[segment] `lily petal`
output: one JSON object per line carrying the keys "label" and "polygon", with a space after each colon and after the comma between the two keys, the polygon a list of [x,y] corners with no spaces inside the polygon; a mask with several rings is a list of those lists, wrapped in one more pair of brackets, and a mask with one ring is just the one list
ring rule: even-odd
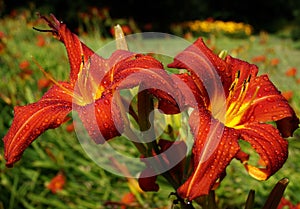
{"label": "lily petal", "polygon": [[103,143],[107,140],[115,137],[120,136],[124,129],[124,124],[119,107],[113,99],[113,95],[108,93],[107,93],[93,103],[84,106],[80,106],[74,105],[74,109],[78,114],[82,122],[88,133],[94,141],[98,144]]}
{"label": "lily petal", "polygon": [[164,69],[162,64],[157,60],[150,56],[138,54],[135,54],[131,56],[126,58],[120,62],[116,64],[113,68],[115,70],[114,79],[111,84],[110,89],[118,89],[131,88],[135,86],[140,85],[140,90],[147,90],[156,97],[159,101],[159,108],[166,114],[172,114],[180,112],[180,105],[183,104],[183,98],[180,90],[175,84],[171,77]]}
{"label": "lily petal", "polygon": [[255,178],[259,180],[265,180],[272,175],[282,167],[288,156],[288,142],[282,138],[279,131],[270,124],[256,124],[250,124],[244,127],[246,128],[240,130],[241,136],[242,139],[250,143],[251,145],[256,151],[260,156],[265,165],[265,168],[258,168],[252,165],[249,165],[246,158],[242,161],[249,174]]}
{"label": "lily petal", "polygon": [[[216,55],[213,51],[206,46],[202,38],[199,38],[190,46],[176,56],[173,63],[172,63],[167,66],[171,68],[184,69],[188,69],[192,76],[194,80],[198,80],[201,82],[196,82],[199,89],[204,89],[213,85],[217,85],[218,83],[212,81],[215,81],[221,79],[225,90],[231,86],[227,83],[232,83],[232,78],[230,69],[227,63]],[[221,86],[216,86],[205,90],[208,91],[208,96],[213,94],[209,92],[213,92],[218,87],[224,88]],[[202,82],[202,86],[198,85]]]}
{"label": "lily petal", "polygon": [[48,129],[52,129],[56,128],[62,124],[66,119],[67,114],[72,110],[71,96],[65,94],[59,87],[53,86],[44,96],[41,100],[35,103],[24,106],[15,107],[14,112],[15,113],[13,122],[10,128],[7,133],[3,139],[4,143],[5,154],[6,164],[7,167],[12,167],[14,163],[18,161],[21,157],[25,149],[41,134]]}
{"label": "lily petal", "polygon": [[[234,80],[236,76],[236,74],[239,70],[239,82],[235,85],[239,86],[242,86],[242,83],[249,78],[250,75],[252,78],[257,76],[258,71],[258,67],[255,65],[239,59],[231,57],[229,54],[227,57],[226,55],[225,61],[227,66],[227,70],[226,75],[222,74],[221,75],[223,78],[224,82],[224,86],[229,87],[232,83]],[[226,76],[230,76],[231,79],[225,79]],[[227,88],[228,91],[229,88]]]}
{"label": "lily petal", "polygon": [[[193,155],[194,171],[185,183],[176,190],[180,196],[189,200],[192,200],[202,195],[207,195],[218,179],[222,177],[225,169],[238,152],[240,148],[237,142],[239,137],[235,130],[230,128],[224,127],[224,125],[211,117],[209,113],[202,109],[203,110],[199,110],[199,114],[194,111],[190,118],[190,123],[192,131],[195,136],[195,142],[193,148]],[[194,125],[198,123],[198,125]]]}
{"label": "lily petal", "polygon": [[[254,78],[249,84],[248,92],[244,101],[246,103],[251,101],[251,105],[245,113],[240,122],[242,124],[257,122],[261,123],[264,122],[274,121],[278,121],[278,128],[285,138],[286,137],[291,136],[294,131],[298,128],[299,120],[296,116],[295,112],[291,107],[286,99],[282,96],[280,92],[269,79],[267,75],[261,75],[261,76]],[[255,98],[253,98],[253,94],[257,94]],[[256,88],[259,86],[259,89]]]}
{"label": "lily petal", "polygon": [[[223,60],[217,56],[206,46],[201,38],[199,38],[190,46],[176,56],[173,63],[169,64],[168,67],[188,70],[190,75],[199,91],[201,92],[201,97],[200,97],[203,102],[199,102],[206,106],[206,108],[213,112],[214,115],[224,115],[224,105],[225,97],[229,94],[228,89],[230,86],[228,83],[232,81],[231,73],[228,64]],[[224,98],[223,100],[219,98]]]}
{"label": "lily petal", "polygon": [[206,92],[200,91],[203,89],[199,89],[194,81],[191,76],[185,73],[186,74],[173,74],[172,76],[176,86],[183,92],[185,93],[181,95],[184,97],[184,106],[195,108],[198,108],[198,106],[203,107],[205,103],[209,103],[207,102],[205,102],[207,98],[202,95],[206,95]]}
{"label": "lily petal", "polygon": [[61,42],[63,42],[66,48],[69,60],[71,70],[70,73],[70,83],[74,83],[77,81],[78,75],[80,71],[80,67],[82,62],[82,58],[84,58],[84,62],[87,63],[89,59],[89,58],[93,56],[93,61],[94,65],[99,65],[101,64],[98,64],[103,62],[103,58],[102,58],[94,53],[91,49],[81,42],[77,35],[71,32],[63,22],[57,20],[55,16],[51,14],[51,20],[44,16],[40,16],[41,18],[45,20],[51,29],[52,30],[44,30],[48,32],[50,32],[49,31],[53,33]]}

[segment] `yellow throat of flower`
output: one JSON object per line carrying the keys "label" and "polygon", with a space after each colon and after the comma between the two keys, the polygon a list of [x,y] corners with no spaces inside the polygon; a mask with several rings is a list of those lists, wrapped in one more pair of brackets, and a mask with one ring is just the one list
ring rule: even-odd
{"label": "yellow throat of flower", "polygon": [[[85,65],[84,59],[84,55],[82,55],[82,62],[81,62],[77,81],[73,89],[70,89],[64,86],[53,78],[50,74],[45,71],[39,63],[35,60],[33,60],[40,70],[42,71],[46,78],[47,78],[62,90],[64,91],[64,93],[72,97],[73,99],[73,103],[78,104],[76,105],[84,106],[93,102],[101,97],[103,92],[104,92],[105,88],[94,80],[89,74],[90,65],[90,61],[86,64]],[[110,76],[109,75],[111,82],[113,79],[113,71]]]}
{"label": "yellow throat of flower", "polygon": [[242,127],[243,126],[239,124],[242,118],[245,113],[253,103],[257,95],[260,86],[257,86],[254,92],[251,96],[250,99],[248,94],[249,92],[249,88],[251,77],[251,75],[247,76],[249,77],[243,81],[241,85],[238,86],[238,85],[240,78],[240,71],[237,71],[235,78],[229,89],[229,95],[226,101],[227,108],[226,112],[226,116],[225,125],[228,127],[233,127],[237,129]]}

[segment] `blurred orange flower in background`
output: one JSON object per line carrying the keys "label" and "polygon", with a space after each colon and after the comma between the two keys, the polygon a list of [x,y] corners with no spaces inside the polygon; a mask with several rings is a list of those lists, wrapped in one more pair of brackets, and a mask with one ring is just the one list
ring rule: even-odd
{"label": "blurred orange flower in background", "polygon": [[53,177],[49,184],[48,183],[47,188],[54,194],[58,193],[57,192],[62,190],[63,189],[66,182],[65,175],[64,176],[63,172],[59,172],[55,177]]}
{"label": "blurred orange flower in background", "polygon": [[266,60],[266,56],[264,55],[259,55],[254,57],[250,60],[253,62],[265,62]]}
{"label": "blurred orange flower in background", "polygon": [[297,73],[297,69],[294,67],[292,67],[288,69],[285,74],[286,74],[286,76],[290,77],[294,77]]}
{"label": "blurred orange flower in background", "polygon": [[277,58],[274,58],[270,60],[270,65],[273,66],[277,66],[280,62],[281,61]]}

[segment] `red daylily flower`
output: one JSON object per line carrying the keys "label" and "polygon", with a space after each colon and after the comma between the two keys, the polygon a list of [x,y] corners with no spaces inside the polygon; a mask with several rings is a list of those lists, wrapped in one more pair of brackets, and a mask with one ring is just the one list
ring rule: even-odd
{"label": "red daylily flower", "polygon": [[[202,195],[207,195],[212,188],[223,176],[226,168],[234,157],[239,159],[243,164],[251,176],[260,180],[265,180],[281,168],[288,156],[288,142],[282,137],[289,137],[298,126],[299,120],[285,98],[280,93],[266,75],[257,76],[258,70],[256,66],[227,55],[224,60],[214,54],[210,49],[206,47],[202,39],[198,39],[195,43],[176,56],[174,62],[169,65],[169,67],[187,69],[191,76],[186,74],[178,75],[191,89],[198,103],[199,104],[191,103],[188,105],[199,108],[191,114],[189,121],[195,140],[193,148],[193,172],[188,179],[177,191],[180,196],[189,200],[192,200]],[[264,163],[264,167],[258,167],[248,164],[249,155],[241,151],[238,141],[241,139],[250,143],[253,149],[260,155],[261,159]],[[276,127],[266,122],[276,121]],[[184,99],[188,102],[190,98]]]}
{"label": "red daylily flower", "polygon": [[264,55],[260,55],[253,57],[251,61],[254,62],[265,62],[266,60],[266,56]]}
{"label": "red daylily flower", "polygon": [[283,208],[290,209],[300,209],[300,203],[298,203],[295,205],[290,201],[287,199],[283,197],[282,197],[278,206],[277,209],[285,209]]}
{"label": "red daylily flower", "polygon": [[48,189],[54,194],[58,193],[57,192],[62,190],[63,189],[66,182],[65,175],[61,172],[60,172],[54,177],[53,177],[47,186]]}
{"label": "red daylily flower", "polygon": [[273,60],[272,58],[270,62],[271,66],[278,66],[278,65],[280,62],[281,61],[277,58],[273,58]]}
{"label": "red daylily flower", "polygon": [[[148,85],[165,86],[170,93],[174,88],[167,82],[171,82],[163,68],[161,63],[150,56],[137,54],[122,50],[118,50],[113,53],[109,59],[105,59],[95,54],[92,50],[82,43],[76,35],[70,32],[66,25],[60,22],[52,15],[52,22],[43,16],[40,17],[47,22],[51,29],[49,30],[39,30],[45,32],[52,32],[65,45],[70,63],[70,82],[58,82],[51,78],[54,84],[44,95],[38,102],[19,107],[15,107],[14,112],[15,113],[13,122],[8,132],[3,139],[5,152],[6,165],[10,167],[19,160],[25,150],[37,137],[48,129],[57,128],[68,119],[67,116],[72,109],[76,111],[92,139],[97,143],[103,143],[107,140],[120,135],[124,128],[124,122],[121,116],[120,108],[114,98],[114,93],[120,89],[129,88],[142,84],[147,89]],[[130,79],[125,79],[130,75]]]}
{"label": "red daylily flower", "polygon": [[292,67],[288,69],[285,73],[286,76],[291,77],[295,77],[297,73],[297,69],[298,68]]}

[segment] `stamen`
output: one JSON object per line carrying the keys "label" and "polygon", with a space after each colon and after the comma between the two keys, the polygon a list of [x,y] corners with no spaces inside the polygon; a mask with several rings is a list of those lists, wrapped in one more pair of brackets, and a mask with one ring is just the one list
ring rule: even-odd
{"label": "stamen", "polygon": [[32,59],[35,64],[36,64],[39,69],[45,76],[47,78],[56,85],[60,88],[66,92],[66,94],[67,94],[76,100],[76,103],[82,104],[83,102],[82,98],[77,95],[73,92],[66,88],[55,80],[51,75],[47,73],[39,63],[33,58]]}
{"label": "stamen", "polygon": [[248,84],[249,83],[251,79],[251,74],[250,74],[247,79]]}
{"label": "stamen", "polygon": [[232,115],[232,117],[228,120],[228,118],[226,118],[226,120],[230,121],[231,121],[235,118],[239,118],[253,103],[253,102],[255,99],[260,88],[260,86],[257,86],[256,89],[249,102],[243,107],[241,109],[237,114]]}
{"label": "stamen", "polygon": [[84,73],[85,73],[84,78],[84,86],[88,85],[87,84],[88,79],[89,77],[89,73],[88,72],[90,68],[90,61],[91,61],[89,56],[87,66],[85,69],[86,69]]}
{"label": "stamen", "polygon": [[[85,55],[81,54],[81,60],[82,58],[81,64],[83,64],[84,66],[85,61],[84,60],[84,56]],[[82,66],[80,66],[80,70],[82,70]]]}
{"label": "stamen", "polygon": [[238,70],[235,75],[235,78],[231,85],[229,89],[230,92],[228,98],[228,102],[231,100],[235,90],[235,88],[237,84],[240,77],[240,70]]}
{"label": "stamen", "polygon": [[[260,88],[260,86],[257,86],[254,93],[250,99],[246,104],[245,101],[245,100],[249,86],[250,81],[251,79],[251,75],[249,75],[247,79],[244,80],[238,97],[232,104],[230,101],[231,99],[227,101],[230,106],[229,106],[227,111],[226,114],[226,125],[230,126],[231,127],[235,126],[240,120],[242,115],[253,103],[253,102],[255,99]],[[229,93],[234,93],[236,87],[234,87],[234,89]]]}
{"label": "stamen", "polygon": [[245,80],[244,80],[241,91],[240,92],[239,96],[237,100],[237,102],[236,102],[234,107],[230,113],[230,115],[236,115],[236,114],[240,109],[240,108],[244,102],[245,96],[246,98],[246,93],[249,85],[248,85],[249,83]]}
{"label": "stamen", "polygon": [[79,91],[82,96],[85,103],[89,103],[93,101],[93,97],[92,94],[94,92],[90,90],[87,85],[88,83],[89,74],[88,70],[90,69],[90,58],[88,59],[89,61],[86,65],[85,62],[84,56],[83,54],[81,55],[82,59],[80,66],[80,69],[78,75],[78,82]]}
{"label": "stamen", "polygon": [[[91,61],[92,61],[91,57],[88,57],[88,60],[86,64],[85,59],[85,58],[83,54],[81,55],[82,59],[80,66],[80,69],[78,75],[78,83],[79,91],[82,96],[85,103],[90,103],[99,98],[100,98],[105,88],[97,83],[90,74],[89,72],[91,65]],[[110,74],[111,79],[113,80],[113,74]]]}

